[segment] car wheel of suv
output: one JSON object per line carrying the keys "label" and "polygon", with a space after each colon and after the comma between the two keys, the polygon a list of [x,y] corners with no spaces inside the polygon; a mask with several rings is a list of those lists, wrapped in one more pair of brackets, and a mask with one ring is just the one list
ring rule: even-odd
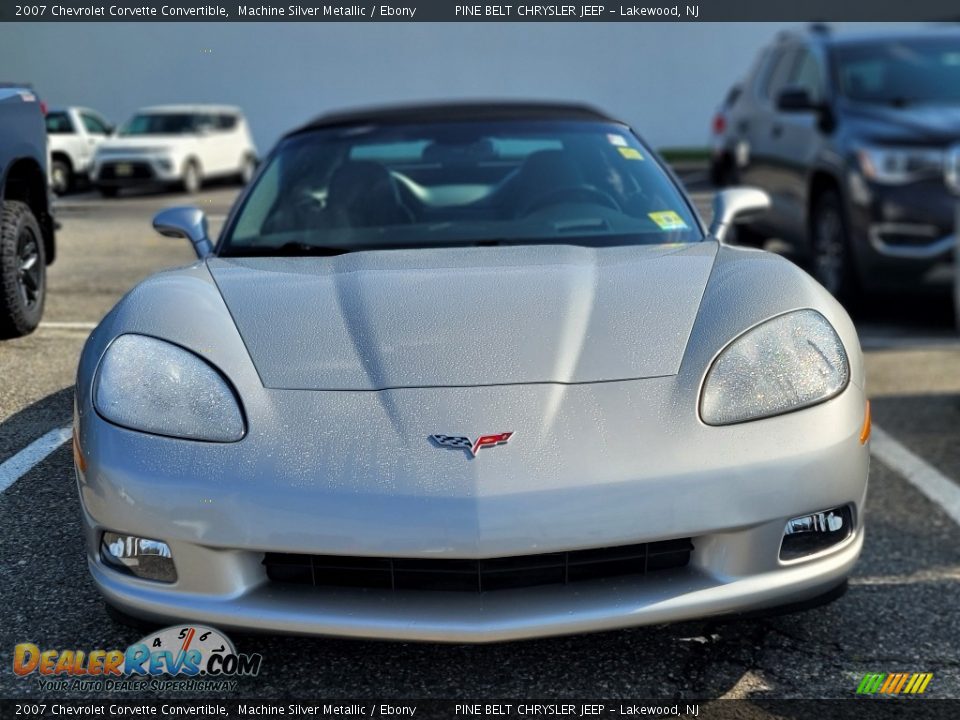
{"label": "car wheel of suv", "polygon": [[240,179],[241,184],[245,186],[250,183],[255,173],[257,165],[255,157],[249,156],[245,156],[241,164]]}
{"label": "car wheel of suv", "polygon": [[738,177],[734,160],[732,156],[728,153],[724,153],[720,158],[716,159],[711,163],[710,172],[710,176],[711,182],[714,187],[720,188],[732,186],[738,184]]}
{"label": "car wheel of suv", "polygon": [[840,198],[835,191],[830,190],[821,194],[815,201],[810,228],[810,243],[812,274],[835,298],[850,299],[856,294],[855,280],[846,223]]}
{"label": "car wheel of suv", "polygon": [[73,184],[72,170],[68,162],[62,159],[58,158],[52,161],[51,168],[51,188],[54,193],[58,195],[62,195],[68,192]]}
{"label": "car wheel of suv", "polygon": [[5,201],[0,218],[0,337],[9,338],[27,335],[37,327],[43,312],[45,298],[46,262],[42,233],[36,219],[28,205],[18,201]]}
{"label": "car wheel of suv", "polygon": [[195,194],[200,190],[202,183],[202,175],[198,163],[194,160],[188,160],[184,166],[181,182],[181,186],[184,191],[189,194]]}

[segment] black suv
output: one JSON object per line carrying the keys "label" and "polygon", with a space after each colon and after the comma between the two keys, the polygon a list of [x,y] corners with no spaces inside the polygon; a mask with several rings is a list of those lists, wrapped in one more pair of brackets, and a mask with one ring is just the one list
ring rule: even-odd
{"label": "black suv", "polygon": [[772,198],[772,209],[747,229],[754,238],[774,236],[791,243],[809,259],[814,276],[835,295],[848,297],[860,290],[916,289],[950,283],[955,240],[954,229],[960,182],[960,32],[954,29],[905,33],[836,36],[821,26],[802,34],[783,34],[759,55],[728,115],[727,152],[732,161],[735,182],[764,188]]}
{"label": "black suv", "polygon": [[42,315],[46,288],[46,266],[53,261],[55,252],[53,219],[49,199],[47,171],[48,159],[46,132],[41,102],[29,86],[0,83],[0,339],[27,335],[36,328]]}

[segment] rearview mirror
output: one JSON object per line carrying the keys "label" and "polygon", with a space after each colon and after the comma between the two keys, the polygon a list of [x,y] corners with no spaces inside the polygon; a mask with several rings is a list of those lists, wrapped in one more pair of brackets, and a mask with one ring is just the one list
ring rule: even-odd
{"label": "rearview mirror", "polygon": [[208,225],[204,212],[198,208],[190,206],[168,208],[158,213],[153,220],[153,228],[160,234],[167,237],[186,238],[191,242],[198,258],[202,259],[212,254],[213,250],[213,245],[208,236]]}
{"label": "rearview mirror", "polygon": [[723,243],[731,225],[735,222],[763,212],[770,208],[770,197],[763,191],[755,188],[745,187],[727,189],[716,194],[713,203],[713,218],[710,228],[710,232],[719,242]]}

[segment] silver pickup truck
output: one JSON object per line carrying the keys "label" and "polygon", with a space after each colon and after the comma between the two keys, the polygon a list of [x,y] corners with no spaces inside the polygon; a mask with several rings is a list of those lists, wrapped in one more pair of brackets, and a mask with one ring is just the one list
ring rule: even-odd
{"label": "silver pickup truck", "polygon": [[18,337],[31,333],[39,324],[43,311],[46,288],[46,266],[52,262],[55,254],[54,221],[51,211],[47,170],[48,156],[46,135],[41,102],[29,85],[0,83],[0,338]]}

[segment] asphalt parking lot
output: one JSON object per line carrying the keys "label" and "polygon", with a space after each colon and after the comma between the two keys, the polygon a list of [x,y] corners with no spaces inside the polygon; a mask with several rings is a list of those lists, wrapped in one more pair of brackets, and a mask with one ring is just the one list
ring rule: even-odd
{"label": "asphalt parking lot", "polygon": [[[237,697],[418,698],[432,697],[641,698],[851,698],[866,672],[933,672],[926,696],[960,697],[960,501],[960,349],[947,296],[880,300],[858,310],[856,317],[867,356],[868,382],[877,428],[870,481],[867,542],[847,594],[835,603],[799,614],[738,621],[708,621],[491,646],[438,645],[232,635],[239,651],[263,654],[261,675],[241,682]],[[150,217],[160,208],[192,201],[182,196],[146,194],[107,201],[92,194],[73,196],[59,204],[59,258],[50,270],[48,303],[43,326],[30,337],[0,344],[0,517],[0,697],[42,696],[35,679],[18,679],[11,670],[13,645],[29,641],[46,648],[125,648],[143,634],[112,622],[87,576],[69,443],[57,435],[37,451],[56,447],[36,465],[23,460],[32,443],[70,425],[72,387],[78,355],[88,332],[130,286],[159,268],[193,261],[188,243],[160,237],[149,228]],[[235,187],[204,191],[198,198],[216,232],[236,192]],[[698,203],[709,205],[709,192],[698,192]]]}

